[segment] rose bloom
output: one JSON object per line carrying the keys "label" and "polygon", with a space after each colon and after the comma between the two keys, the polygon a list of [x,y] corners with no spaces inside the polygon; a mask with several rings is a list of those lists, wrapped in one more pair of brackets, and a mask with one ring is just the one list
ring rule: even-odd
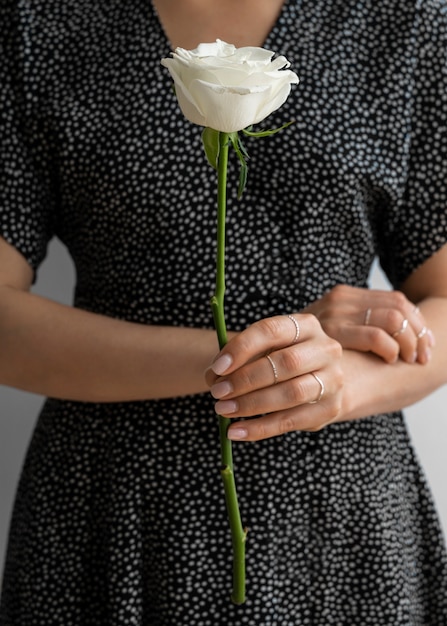
{"label": "rose bloom", "polygon": [[215,43],[200,44],[195,50],[176,49],[172,54],[172,58],[165,58],[161,62],[169,71],[175,83],[176,95],[181,109],[185,117],[193,123],[219,131],[229,133],[236,132],[261,121],[283,104],[290,93],[291,85],[299,83],[297,75],[287,68],[291,65],[283,55],[271,60],[275,53],[258,47],[247,47],[237,48],[218,39]]}

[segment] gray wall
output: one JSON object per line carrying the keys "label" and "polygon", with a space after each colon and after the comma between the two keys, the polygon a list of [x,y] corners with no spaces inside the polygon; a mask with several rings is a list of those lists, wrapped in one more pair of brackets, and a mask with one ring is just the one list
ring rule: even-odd
{"label": "gray wall", "polygon": [[[34,395],[5,388],[0,386],[0,563],[3,563],[9,519],[15,490],[22,462],[42,399]],[[445,487],[447,434],[447,388],[445,387],[431,397],[406,411],[408,422],[414,443],[430,483],[441,518],[444,529],[447,535],[447,491]],[[51,245],[48,258],[40,270],[38,282],[35,291],[62,302],[71,302],[74,275],[72,265],[63,247],[56,241]],[[385,282],[376,269],[372,277],[372,285],[382,288]]]}

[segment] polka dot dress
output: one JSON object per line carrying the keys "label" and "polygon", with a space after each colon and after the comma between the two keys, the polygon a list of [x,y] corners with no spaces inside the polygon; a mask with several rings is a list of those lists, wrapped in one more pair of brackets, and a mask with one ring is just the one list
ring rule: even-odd
{"label": "polka dot dress", "polygon": [[[331,426],[317,434],[297,432],[263,442],[233,446],[243,522],[250,529],[247,550],[247,604],[237,607],[231,604],[231,547],[219,471],[218,430],[209,395],[158,401],[98,405],[48,399],[40,416],[24,467],[13,516],[0,613],[0,626],[441,626],[447,624],[447,561],[436,513],[399,412]],[[215,178],[203,155],[199,129],[183,119],[160,59],[169,54],[169,44],[149,0],[1,0],[0,161],[0,229],[37,271],[51,237],[58,236],[67,247],[78,271],[74,306],[142,324],[213,327],[208,302],[214,286]],[[271,128],[294,118],[295,125],[270,139],[246,141],[250,156],[248,186],[242,200],[236,200],[237,162],[230,162],[227,322],[236,331],[262,317],[299,310],[338,283],[366,286],[372,261],[377,254],[394,287],[447,242],[446,185],[446,77],[447,5],[445,0],[291,0],[286,2],[265,46],[287,56],[302,80],[285,105],[264,124]]]}

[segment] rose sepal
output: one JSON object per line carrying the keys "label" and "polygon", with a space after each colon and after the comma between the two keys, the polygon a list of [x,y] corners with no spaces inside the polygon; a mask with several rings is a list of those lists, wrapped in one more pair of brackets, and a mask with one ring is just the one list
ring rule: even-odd
{"label": "rose sepal", "polygon": [[216,170],[218,169],[218,165],[220,150],[220,132],[208,127],[205,127],[202,133],[202,141],[205,153],[209,164]]}
{"label": "rose sepal", "polygon": [[241,132],[248,137],[259,138],[272,136],[294,124],[296,122],[292,120],[275,129],[269,129],[257,131],[252,131],[250,127],[243,129]]}

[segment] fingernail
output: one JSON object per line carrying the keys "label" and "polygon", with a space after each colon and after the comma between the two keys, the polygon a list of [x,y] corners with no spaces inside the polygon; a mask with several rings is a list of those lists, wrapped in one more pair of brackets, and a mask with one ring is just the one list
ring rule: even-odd
{"label": "fingernail", "polygon": [[227,437],[231,440],[242,440],[248,437],[248,432],[246,429],[238,427],[234,427],[236,428],[232,428],[228,429],[227,433]]}
{"label": "fingernail", "polygon": [[426,362],[430,361],[431,357],[432,357],[432,353],[430,349],[428,348],[427,348],[424,353],[425,361]]}
{"label": "fingernail", "polygon": [[418,355],[417,351],[415,351],[410,358],[410,363],[415,363],[417,359]]}
{"label": "fingernail", "polygon": [[210,390],[213,397],[219,399],[224,397],[233,391],[233,385],[228,381],[223,381],[213,385]]}
{"label": "fingernail", "polygon": [[225,401],[218,401],[215,405],[215,410],[217,414],[222,415],[226,415],[234,413],[237,410],[238,406],[237,402],[233,400],[229,400]]}
{"label": "fingernail", "polygon": [[224,374],[228,369],[231,365],[233,361],[232,357],[228,354],[224,354],[217,359],[211,366],[211,368],[215,374],[220,375]]}

